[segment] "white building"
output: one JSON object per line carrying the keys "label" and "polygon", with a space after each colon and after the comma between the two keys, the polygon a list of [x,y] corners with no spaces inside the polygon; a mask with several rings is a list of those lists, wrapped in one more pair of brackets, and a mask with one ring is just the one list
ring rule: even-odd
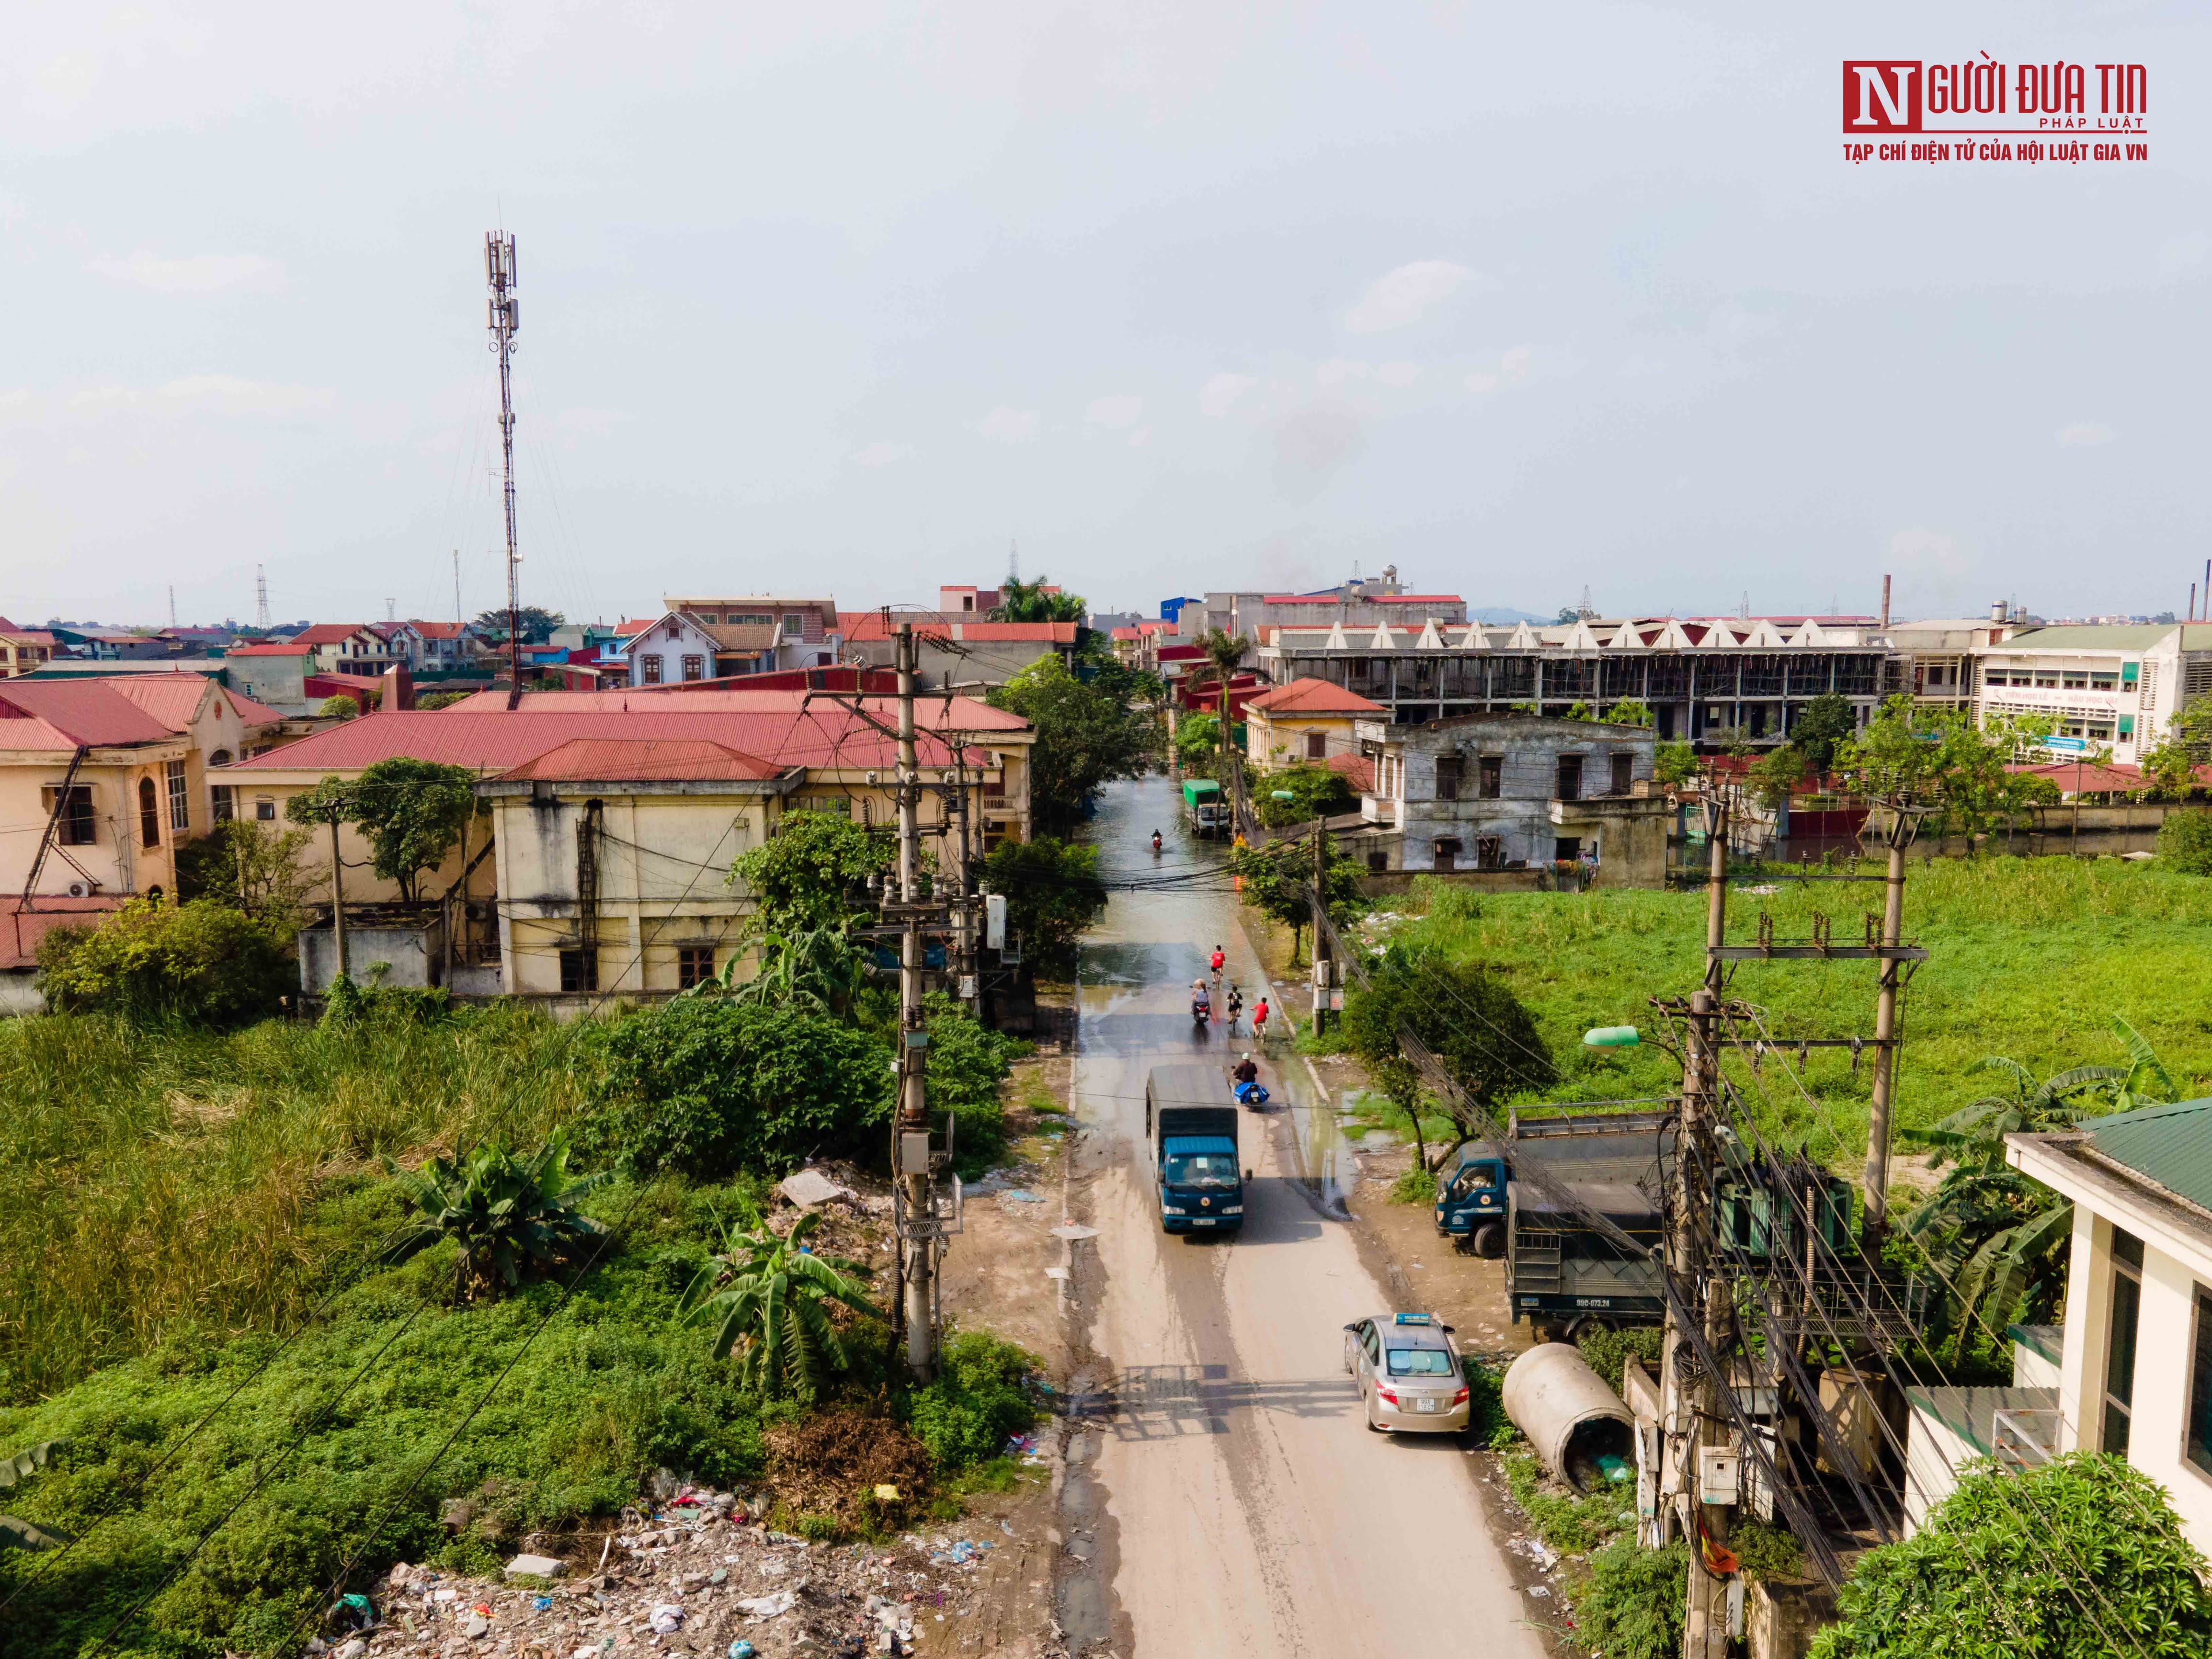
{"label": "white building", "polygon": [[2057,736],[2082,740],[2093,749],[2110,747],[2115,762],[2133,763],[2164,737],[2172,719],[2185,704],[2212,691],[2212,623],[2046,627],[2021,630],[1996,643],[1975,648],[1976,719],[1984,725],[1992,714],[2046,715],[2056,719]]}

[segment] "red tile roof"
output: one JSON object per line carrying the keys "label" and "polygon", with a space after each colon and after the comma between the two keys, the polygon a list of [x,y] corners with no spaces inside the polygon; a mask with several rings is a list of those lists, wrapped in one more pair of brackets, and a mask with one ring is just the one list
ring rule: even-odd
{"label": "red tile roof", "polygon": [[37,750],[72,750],[78,746],[118,746],[168,740],[173,731],[115,689],[107,678],[44,680],[18,678],[0,683],[0,749]]}
{"label": "red tile roof", "polygon": [[1383,713],[1383,705],[1316,677],[1303,677],[1252,698],[1246,706],[1269,714],[1359,714]]}
{"label": "red tile roof", "polygon": [[[102,680],[173,732],[182,732],[199,710],[203,698],[211,682],[207,676],[181,671],[167,674],[132,674],[101,677]],[[247,727],[278,723],[286,717],[276,711],[232,691],[217,688],[216,695],[228,703]]]}
{"label": "red tile roof", "polygon": [[313,654],[313,646],[302,643],[288,642],[258,644],[232,647],[226,653],[226,659],[232,657],[260,657],[304,656]]}
{"label": "red tile roof", "polygon": [[293,644],[320,645],[341,643],[362,633],[375,634],[375,629],[367,624],[316,624],[307,628],[293,636]]}
{"label": "red tile roof", "polygon": [[940,641],[951,637],[956,625],[962,640],[981,642],[1044,641],[1067,645],[1075,644],[1078,623],[995,623],[976,619],[968,613],[896,611],[840,611],[838,626],[848,640],[856,641],[885,641],[895,637],[900,623],[912,623],[918,635]]}
{"label": "red tile roof", "polygon": [[1372,793],[1374,787],[1374,762],[1370,757],[1356,753],[1335,752],[1329,754],[1325,763],[1328,769],[1344,775],[1350,787],[1356,793],[1363,794]]}
{"label": "red tile roof", "polygon": [[442,639],[457,637],[463,632],[465,623],[434,622],[410,618],[404,625],[413,629],[425,639]]}
{"label": "red tile roof", "polygon": [[[516,714],[688,711],[747,714],[783,712],[794,715],[808,706],[806,692],[794,688],[750,688],[724,681],[723,688],[701,689],[699,684],[617,690],[525,691]],[[916,698],[916,722],[924,730],[945,727],[964,732],[1024,731],[1030,724],[1019,715],[969,696],[922,694]],[[504,711],[507,691],[480,691],[441,712],[452,715]],[[887,725],[896,720],[896,697],[871,694],[857,699],[864,708]],[[823,711],[840,708],[827,694],[816,694],[811,707]]]}
{"label": "red tile roof", "polygon": [[1113,628],[1110,631],[1110,638],[1116,641],[1135,641],[1143,638],[1143,629],[1137,626],[1121,626]]}
{"label": "red tile roof", "polygon": [[562,744],[535,759],[500,775],[506,779],[610,781],[738,780],[758,781],[778,777],[781,768],[708,739],[580,738]]}
{"label": "red tile roof", "polygon": [[[380,712],[345,722],[234,769],[350,773],[398,755],[469,768],[482,774],[502,773],[526,765],[574,738],[703,740],[779,766],[889,769],[896,763],[896,741],[848,711],[820,702],[802,709],[790,704],[764,709],[711,709],[654,699],[641,707],[555,713],[536,708],[476,712],[478,697],[447,709]],[[925,736],[919,743],[919,762],[928,768],[951,765],[953,752],[941,739]],[[529,693],[532,697],[621,699],[623,693]],[[983,763],[981,753],[970,750],[970,764]]]}

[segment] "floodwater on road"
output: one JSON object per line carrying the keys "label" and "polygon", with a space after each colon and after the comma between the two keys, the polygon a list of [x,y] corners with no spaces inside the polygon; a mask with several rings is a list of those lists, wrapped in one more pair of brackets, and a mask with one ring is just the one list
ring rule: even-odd
{"label": "floodwater on road", "polygon": [[[1188,990],[1218,945],[1251,1005],[1266,980],[1241,931],[1220,849],[1180,830],[1175,785],[1154,777],[1109,789],[1091,831],[1108,879],[1142,882],[1146,890],[1117,893],[1083,949],[1073,1106],[1083,1133],[1071,1161],[1070,1214],[1099,1231],[1079,1249],[1074,1285],[1079,1407],[1090,1419],[1071,1441],[1061,1511],[1071,1565],[1059,1590],[1060,1620],[1078,1652],[1101,1643],[1122,1656],[1419,1654],[1534,1659],[1544,1651],[1486,1524],[1468,1449],[1458,1437],[1370,1434],[1342,1363],[1345,1324],[1394,1309],[1341,1216],[1334,1113],[1285,1048],[1261,1066],[1271,1107],[1243,1118],[1243,1162],[1254,1171],[1241,1237],[1170,1237],[1160,1231],[1143,1135],[1143,1088],[1149,1068],[1169,1062],[1231,1065],[1251,1042],[1191,1020]],[[1155,827],[1167,840],[1157,860],[1149,846]]]}

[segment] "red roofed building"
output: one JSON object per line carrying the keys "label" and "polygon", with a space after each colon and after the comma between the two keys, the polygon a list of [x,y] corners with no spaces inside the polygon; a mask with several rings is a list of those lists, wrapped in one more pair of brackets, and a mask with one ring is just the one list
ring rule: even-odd
{"label": "red roofed building", "polygon": [[981,688],[1002,684],[1043,656],[1054,655],[1071,664],[1085,629],[1077,623],[998,623],[974,620],[962,614],[872,611],[840,612],[847,661],[876,669],[895,666],[896,631],[902,623],[912,623],[918,639],[917,668],[924,689]]}
{"label": "red roofed building", "polygon": [[1300,763],[1329,763],[1340,757],[1356,758],[1359,750],[1352,737],[1353,721],[1385,715],[1383,705],[1322,678],[1305,677],[1250,696],[1244,704],[1246,754],[1256,770],[1270,771]]}
{"label": "red roofed building", "polygon": [[313,647],[315,672],[374,678],[383,673],[395,659],[396,653],[378,629],[368,624],[313,624],[291,637],[290,644]]}
{"label": "red roofed building", "polygon": [[52,659],[58,647],[54,635],[46,630],[21,628],[4,617],[0,617],[0,678],[12,678],[37,671]]}
{"label": "red roofed building", "polygon": [[315,672],[315,646],[294,642],[272,642],[230,647],[222,660],[240,692],[257,702],[292,716],[311,713],[305,681]]}

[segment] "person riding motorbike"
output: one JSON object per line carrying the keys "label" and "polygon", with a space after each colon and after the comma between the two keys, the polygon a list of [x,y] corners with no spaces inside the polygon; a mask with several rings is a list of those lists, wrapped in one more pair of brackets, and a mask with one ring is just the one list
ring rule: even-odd
{"label": "person riding motorbike", "polygon": [[1163,847],[1163,840],[1162,834],[1157,829],[1152,833],[1151,839],[1152,848],[1156,855],[1161,853]]}
{"label": "person riding motorbike", "polygon": [[1205,981],[1201,979],[1194,981],[1192,992],[1192,1012],[1194,1022],[1210,1021],[1211,1014],[1210,1000]]}
{"label": "person riding motorbike", "polygon": [[1238,1083],[1252,1083],[1257,1080],[1259,1067],[1249,1050],[1242,1054],[1239,1064],[1234,1068],[1232,1075]]}
{"label": "person riding motorbike", "polygon": [[1267,999],[1263,995],[1257,1003],[1253,1014],[1252,1034],[1255,1040],[1264,1039],[1265,1030],[1270,1011]]}
{"label": "person riding motorbike", "polygon": [[1243,1010],[1243,998],[1240,988],[1233,981],[1229,987],[1226,1006],[1227,1010],[1227,1023],[1231,1034],[1234,1035]]}

